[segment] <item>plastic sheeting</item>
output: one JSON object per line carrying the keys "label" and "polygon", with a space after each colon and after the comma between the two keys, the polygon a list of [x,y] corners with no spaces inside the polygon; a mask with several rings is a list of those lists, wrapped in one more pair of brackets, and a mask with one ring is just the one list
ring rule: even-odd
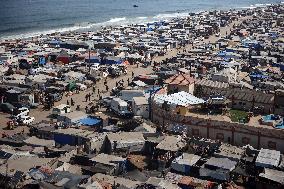
{"label": "plastic sheeting", "polygon": [[204,103],[206,102],[202,99],[196,97],[189,93],[183,91],[169,95],[156,95],[155,97],[155,101],[158,103],[162,104],[166,101],[169,104],[184,106],[195,105]]}
{"label": "plastic sheeting", "polygon": [[100,125],[102,121],[100,119],[93,117],[86,117],[88,118],[84,118],[78,121],[83,125],[88,126],[95,126]]}

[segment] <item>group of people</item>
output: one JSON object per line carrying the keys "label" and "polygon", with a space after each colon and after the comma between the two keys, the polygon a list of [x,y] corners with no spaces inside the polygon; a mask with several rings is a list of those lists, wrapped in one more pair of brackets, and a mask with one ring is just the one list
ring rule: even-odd
{"label": "group of people", "polygon": [[92,97],[91,93],[89,93],[85,95],[85,102],[91,101],[91,95]]}
{"label": "group of people", "polygon": [[75,102],[72,97],[70,101],[72,103],[70,104],[69,105],[69,100],[67,98],[67,105],[68,105],[74,106],[75,104]]}

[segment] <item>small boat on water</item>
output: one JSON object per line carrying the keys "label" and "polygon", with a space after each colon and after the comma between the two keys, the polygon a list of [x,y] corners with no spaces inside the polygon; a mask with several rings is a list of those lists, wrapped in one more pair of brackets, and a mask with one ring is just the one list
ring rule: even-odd
{"label": "small boat on water", "polygon": [[137,8],[139,6],[137,5],[133,5],[133,7]]}

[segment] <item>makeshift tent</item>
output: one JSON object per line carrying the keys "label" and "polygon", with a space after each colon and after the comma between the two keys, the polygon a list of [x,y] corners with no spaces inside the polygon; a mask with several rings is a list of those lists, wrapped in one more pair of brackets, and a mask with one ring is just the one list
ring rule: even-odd
{"label": "makeshift tent", "polygon": [[76,83],[74,82],[69,82],[67,88],[67,90],[72,91],[76,89]]}
{"label": "makeshift tent", "polygon": [[100,126],[102,124],[102,120],[100,118],[92,117],[94,116],[90,116],[79,120],[79,124],[80,123],[85,126]]}
{"label": "makeshift tent", "polygon": [[101,63],[101,58],[97,56],[90,56],[90,58],[88,57],[85,58],[85,62],[90,63]]}
{"label": "makeshift tent", "polygon": [[64,52],[62,53],[58,56],[57,56],[56,60],[59,62],[62,62],[64,64],[69,64],[71,60],[70,56],[66,53]]}
{"label": "makeshift tent", "polygon": [[102,60],[102,62],[100,63],[105,64],[111,65],[114,64],[122,64],[122,59],[121,59],[117,57],[107,57],[106,59]]}
{"label": "makeshift tent", "polygon": [[38,63],[38,64],[43,65],[47,64],[46,63],[46,61],[45,57],[40,57]]}
{"label": "makeshift tent", "polygon": [[200,99],[196,97],[189,93],[182,91],[180,92],[169,95],[156,95],[155,97],[155,101],[160,104],[162,104],[165,102],[167,102],[167,104],[171,104],[181,106],[186,106],[202,104],[206,101],[202,100],[204,99]]}

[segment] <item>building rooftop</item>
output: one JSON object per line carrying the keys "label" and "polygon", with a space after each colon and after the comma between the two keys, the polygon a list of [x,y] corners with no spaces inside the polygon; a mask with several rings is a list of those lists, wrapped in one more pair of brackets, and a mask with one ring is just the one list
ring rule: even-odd
{"label": "building rooftop", "polygon": [[182,139],[180,136],[167,136],[156,146],[156,150],[157,149],[168,151],[172,151],[174,152],[179,150],[180,149],[184,148],[186,144]]}
{"label": "building rooftop", "polygon": [[208,168],[219,169],[229,170],[231,171],[236,168],[237,163],[238,162],[230,160],[227,158],[218,158],[212,157],[203,165]]}
{"label": "building rooftop", "polygon": [[126,158],[123,158],[118,156],[112,155],[102,153],[90,159],[92,161],[96,163],[99,163],[107,165],[111,165],[115,166],[118,164],[116,163],[122,162],[126,160]]}
{"label": "building rooftop", "polygon": [[194,78],[187,74],[179,74],[175,75],[171,77],[166,80],[165,81],[164,83],[171,85],[189,85],[195,82],[195,79]]}
{"label": "building rooftop", "polygon": [[103,174],[99,173],[98,173],[93,176],[92,175],[92,179],[98,179],[98,180],[106,182],[110,184],[116,183],[128,188],[134,188],[142,183],[138,181],[134,181],[120,177],[117,177]]}
{"label": "building rooftop", "polygon": [[269,168],[273,167],[277,167],[279,165],[281,156],[280,155],[280,151],[265,149],[262,148],[259,153],[257,157],[255,162],[256,166]]}
{"label": "building rooftop", "polygon": [[196,163],[197,163],[197,162],[201,157],[197,155],[185,153],[182,154],[182,155],[178,157],[174,160],[173,159],[173,163],[181,164],[186,165],[192,166],[193,165]]}
{"label": "building rooftop", "polygon": [[284,172],[282,171],[275,170],[273,169],[265,168],[263,173],[260,173],[259,176],[263,178],[265,178],[272,181],[276,182],[282,185],[284,184]]}

